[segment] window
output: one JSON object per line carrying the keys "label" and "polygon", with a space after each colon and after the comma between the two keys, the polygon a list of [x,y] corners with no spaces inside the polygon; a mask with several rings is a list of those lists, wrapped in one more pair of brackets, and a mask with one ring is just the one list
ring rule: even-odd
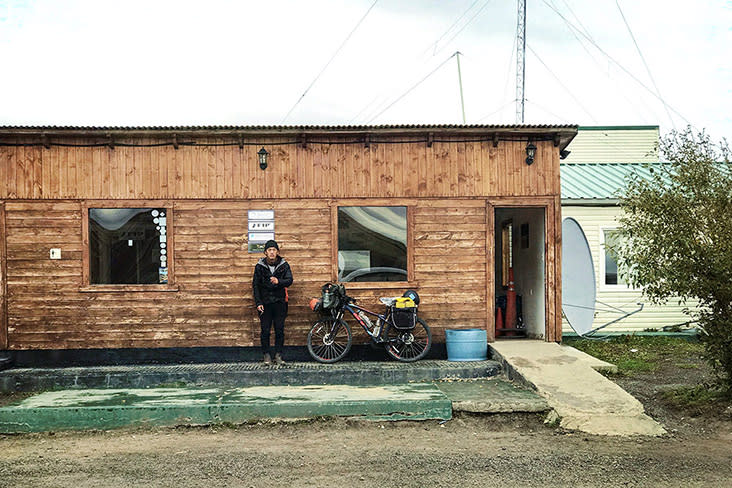
{"label": "window", "polygon": [[89,259],[89,284],[168,284],[168,250],[167,246],[168,212],[166,208],[89,208],[88,215]]}
{"label": "window", "polygon": [[359,207],[338,207],[338,280],[344,282],[359,282],[408,281],[407,270],[407,207],[391,207],[359,206]]}
{"label": "window", "polygon": [[626,282],[619,276],[617,260],[612,248],[619,244],[619,237],[616,229],[607,229],[603,231],[604,244],[603,242],[604,264],[604,285],[626,285]]}

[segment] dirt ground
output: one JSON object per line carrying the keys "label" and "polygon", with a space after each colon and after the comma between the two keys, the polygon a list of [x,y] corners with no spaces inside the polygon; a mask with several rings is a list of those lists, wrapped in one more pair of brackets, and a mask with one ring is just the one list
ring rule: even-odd
{"label": "dirt ground", "polygon": [[544,426],[540,417],[521,415],[505,416],[460,416],[442,425],[437,421],[417,422],[371,423],[332,419],[298,423],[266,423],[233,427],[197,428],[19,435],[0,437],[0,487],[211,487],[340,486],[349,487],[502,486],[580,486],[727,487],[732,485],[732,434],[729,429],[703,435],[680,435],[657,439],[604,438],[560,431]]}
{"label": "dirt ground", "polygon": [[468,487],[611,486],[658,487],[732,487],[732,408],[680,411],[664,401],[659,391],[675,385],[701,383],[710,376],[702,364],[681,368],[677,358],[654,372],[614,379],[643,402],[648,413],[665,425],[670,434],[662,438],[618,438],[593,436],[560,430],[544,425],[541,415],[460,415],[444,424],[436,421],[377,423],[337,419],[282,423],[265,422],[248,425],[145,430],[133,429],[98,432],[67,432],[0,436],[0,487],[262,487],[286,486],[399,487],[457,486]]}

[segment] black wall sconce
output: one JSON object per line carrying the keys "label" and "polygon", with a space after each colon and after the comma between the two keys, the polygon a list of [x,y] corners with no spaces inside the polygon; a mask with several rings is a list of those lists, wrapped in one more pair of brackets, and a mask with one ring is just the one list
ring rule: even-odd
{"label": "black wall sconce", "polygon": [[263,146],[258,152],[259,161],[259,165],[262,170],[266,169],[268,165],[268,156],[269,154]]}
{"label": "black wall sconce", "polygon": [[530,165],[534,163],[536,152],[537,147],[536,146],[532,141],[529,141],[526,147],[526,159],[525,161],[527,165]]}

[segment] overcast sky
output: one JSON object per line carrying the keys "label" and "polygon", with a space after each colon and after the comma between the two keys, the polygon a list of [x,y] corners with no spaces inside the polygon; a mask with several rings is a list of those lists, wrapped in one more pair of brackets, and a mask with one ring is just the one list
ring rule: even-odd
{"label": "overcast sky", "polygon": [[[376,0],[259,0],[255,1],[79,0],[0,0],[0,125],[330,125],[463,123],[456,51],[460,53],[466,123],[516,124],[516,0]],[[732,136],[732,0],[527,0],[527,24],[525,124],[660,125],[662,132],[688,125],[706,129],[716,139]]]}

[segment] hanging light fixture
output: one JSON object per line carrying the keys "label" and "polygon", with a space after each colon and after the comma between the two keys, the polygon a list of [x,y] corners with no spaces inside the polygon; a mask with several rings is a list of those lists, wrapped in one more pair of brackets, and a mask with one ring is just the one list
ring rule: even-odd
{"label": "hanging light fixture", "polygon": [[269,154],[263,146],[258,152],[259,161],[259,165],[262,170],[266,169],[268,165],[268,156]]}
{"label": "hanging light fixture", "polygon": [[535,157],[537,147],[536,146],[530,139],[526,147],[526,159],[525,161],[527,165],[529,165],[533,164]]}

